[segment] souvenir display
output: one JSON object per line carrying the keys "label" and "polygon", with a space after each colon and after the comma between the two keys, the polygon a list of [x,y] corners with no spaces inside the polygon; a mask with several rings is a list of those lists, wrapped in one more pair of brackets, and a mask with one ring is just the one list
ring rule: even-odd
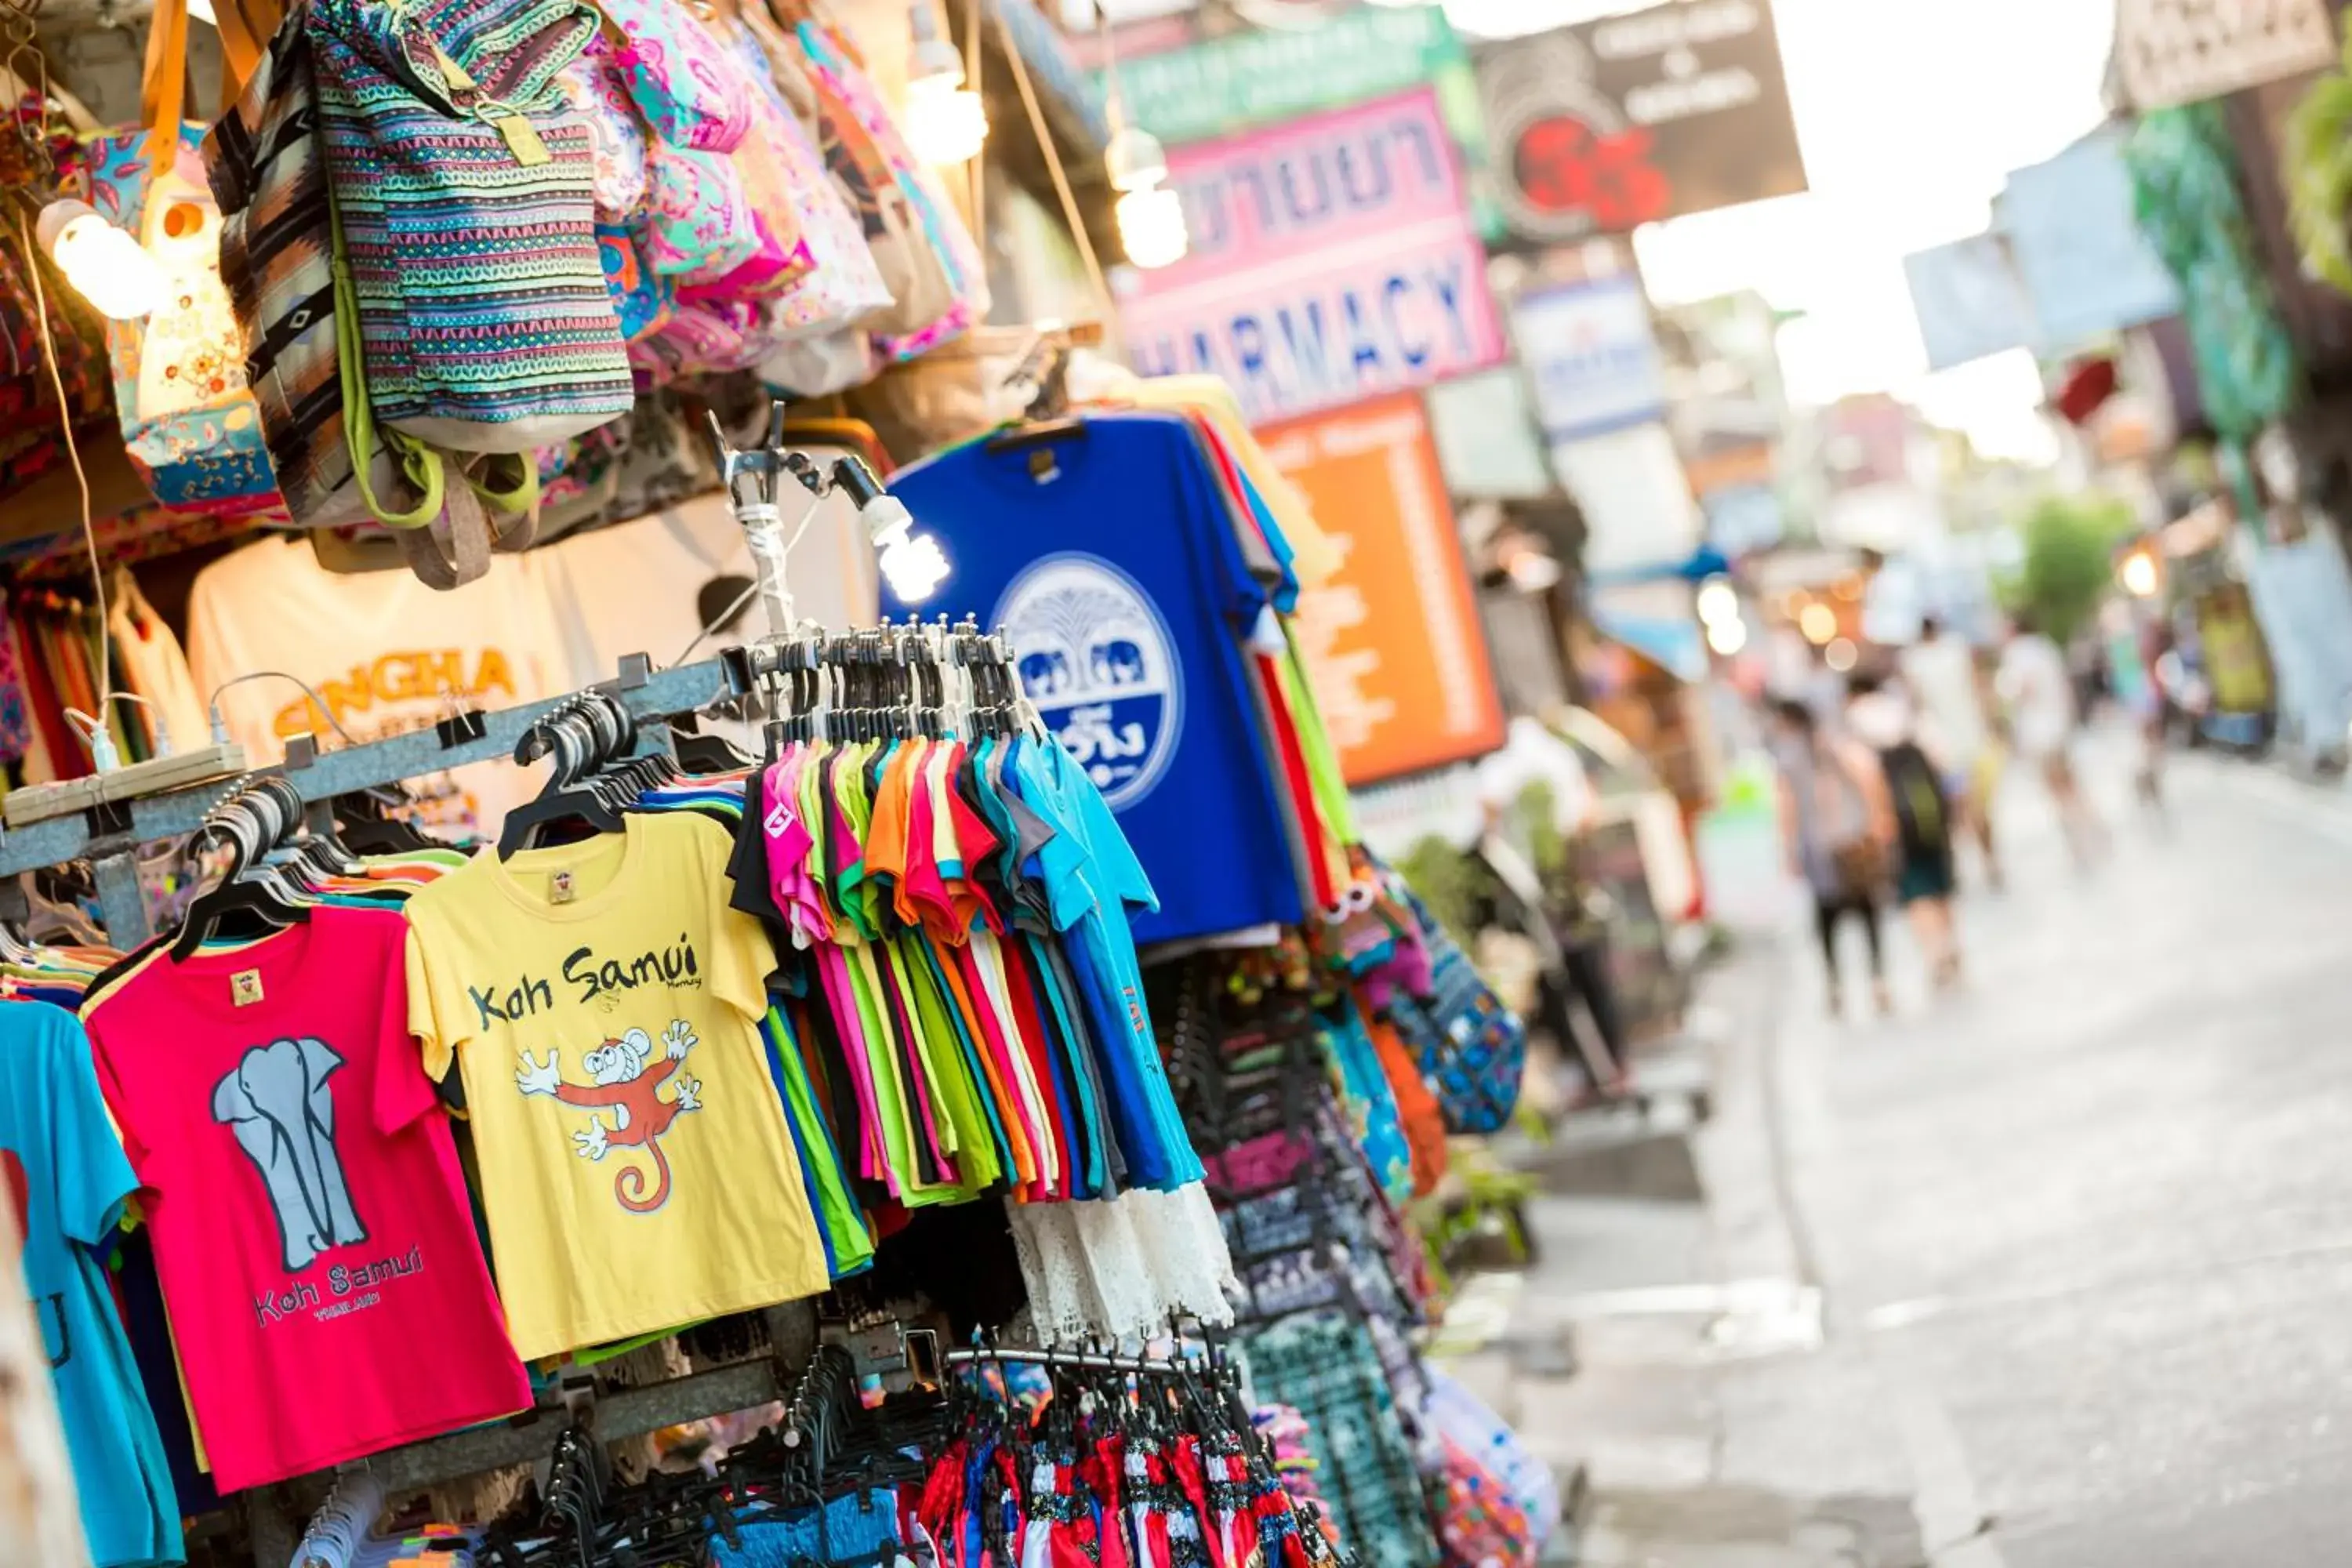
{"label": "souvenir display", "polygon": [[[2,502],[88,458],[85,514],[8,546],[0,605],[0,758],[15,787],[0,862],[0,1141],[94,1563],[274,1560],[341,1568],[428,1561],[499,1568],[1115,1564],[1121,1568],[1402,1568],[1520,1554],[1549,1521],[1510,1434],[1418,1359],[1439,1305],[1406,1206],[1440,1181],[1456,1132],[1506,1119],[1524,1051],[1514,1022],[1360,838],[1293,618],[1340,555],[1213,379],[1102,380],[1113,395],[1067,405],[1074,328],[1027,331],[1013,380],[964,399],[1024,413],[949,449],[887,453],[863,424],[782,405],[901,375],[982,374],[957,347],[992,314],[982,195],[922,132],[956,50],[919,25],[913,84],[873,58],[872,20],[817,0],[243,0],[218,7],[224,83],[210,127],[184,126],[185,0],[157,0],[136,127],[65,134],[67,91],[24,91],[7,144],[44,235],[0,235]],[[1052,172],[1094,110],[1004,16],[961,52],[1009,63]]]}

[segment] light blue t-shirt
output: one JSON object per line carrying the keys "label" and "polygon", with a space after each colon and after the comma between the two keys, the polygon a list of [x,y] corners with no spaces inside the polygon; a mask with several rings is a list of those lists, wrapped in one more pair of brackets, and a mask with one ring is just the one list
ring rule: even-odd
{"label": "light blue t-shirt", "polygon": [[1027,805],[1056,830],[1037,853],[1037,872],[1047,888],[1055,926],[1066,933],[1066,953],[1083,994],[1113,1088],[1108,1108],[1135,1185],[1165,1191],[1202,1180],[1203,1173],[1178,1110],[1146,1009],[1142,976],[1127,911],[1155,907],[1153,887],[1108,805],[1081,765],[1058,746],[1022,740],[1006,772]]}
{"label": "light blue t-shirt", "polygon": [[97,1567],[184,1562],[184,1551],[168,1467],[121,1321],[115,1310],[100,1256],[118,1225],[124,1200],[138,1185],[101,1100],[88,1038],[73,1015],[43,1002],[0,1003],[0,1195],[26,1239],[22,1261],[49,1360],[91,1554]]}

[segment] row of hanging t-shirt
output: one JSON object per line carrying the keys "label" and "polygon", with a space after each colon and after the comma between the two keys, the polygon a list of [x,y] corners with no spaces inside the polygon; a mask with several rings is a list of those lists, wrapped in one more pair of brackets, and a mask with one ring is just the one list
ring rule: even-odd
{"label": "row of hanging t-shirt", "polygon": [[[1302,922],[1311,911],[1335,908],[1359,879],[1348,850],[1359,838],[1335,753],[1323,729],[1290,618],[1300,588],[1328,577],[1338,555],[1304,500],[1249,432],[1232,392],[1216,377],[1178,376],[1122,382],[1114,400],[1069,417],[1006,428],[929,457],[893,475],[892,489],[941,543],[955,571],[925,610],[972,616],[1011,639],[1026,696],[1106,800],[1159,896],[1132,923],[1147,947]],[[908,609],[885,585],[885,610]]]}
{"label": "row of hanging t-shirt", "polygon": [[[1156,1055],[1126,916],[1150,890],[1091,783],[1036,731],[941,733],[795,741],[754,773],[666,779],[625,802],[616,830],[507,856],[433,850],[270,873],[296,884],[299,915],[257,940],[144,948],[88,986],[82,1022],[41,1007],[100,1085],[126,1163],[109,1205],[138,1190],[196,1437],[223,1491],[267,1482],[529,1406],[528,1362],[640,1342],[714,1317],[811,1295],[870,1261],[876,1241],[913,1207],[1002,1193],[1026,1209],[1143,1210],[1118,1229],[1157,1314],[1224,1312],[1225,1250]],[[435,1085],[456,1071],[471,1156],[464,1163]],[[782,917],[788,963],[752,913],[771,902]],[[97,1248],[106,1227],[79,1226],[74,1247]],[[430,1343],[434,1375],[415,1376],[415,1347]]]}

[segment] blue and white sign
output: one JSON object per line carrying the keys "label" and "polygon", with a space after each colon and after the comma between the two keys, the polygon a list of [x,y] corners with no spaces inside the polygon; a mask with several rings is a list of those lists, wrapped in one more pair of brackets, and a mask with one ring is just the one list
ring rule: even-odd
{"label": "blue and white sign", "polygon": [[2050,161],[2011,173],[1996,211],[2039,324],[2038,349],[2046,355],[2065,354],[2105,335],[2179,312],[2180,302],[2177,282],[2136,225],[2129,178],[2115,134],[2103,131],[2084,138]]}
{"label": "blue and white sign", "polygon": [[1544,289],[1521,296],[1512,309],[1513,333],[1533,384],[1536,413],[1547,437],[1554,443],[1610,433],[1661,417],[1666,404],[1663,361],[1654,338],[1649,305],[1637,277],[1626,276]]}
{"label": "blue and white sign", "polygon": [[2033,310],[2002,236],[1981,234],[1906,256],[1904,267],[1931,371],[1938,371],[2035,343],[2039,335]]}
{"label": "blue and white sign", "polygon": [[1181,732],[1183,681],[1169,627],[1157,606],[1134,579],[1108,561],[1073,551],[1043,557],[1009,584],[990,618],[1011,638],[1024,690],[1066,750],[1082,765],[1114,811],[1139,803],[1154,789],[1177,748]]}

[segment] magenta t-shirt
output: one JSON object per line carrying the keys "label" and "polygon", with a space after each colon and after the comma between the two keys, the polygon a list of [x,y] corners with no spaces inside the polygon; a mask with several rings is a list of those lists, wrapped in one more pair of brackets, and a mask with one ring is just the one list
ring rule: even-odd
{"label": "magenta t-shirt", "polygon": [[407,1026],[404,919],[395,911],[320,907],[308,921],[238,952],[151,960],[86,1014],[102,1086],[136,1173],[196,1426],[223,1491],[267,1483],[527,1407],[530,1390],[511,1347],[473,1224],[448,1127]]}

